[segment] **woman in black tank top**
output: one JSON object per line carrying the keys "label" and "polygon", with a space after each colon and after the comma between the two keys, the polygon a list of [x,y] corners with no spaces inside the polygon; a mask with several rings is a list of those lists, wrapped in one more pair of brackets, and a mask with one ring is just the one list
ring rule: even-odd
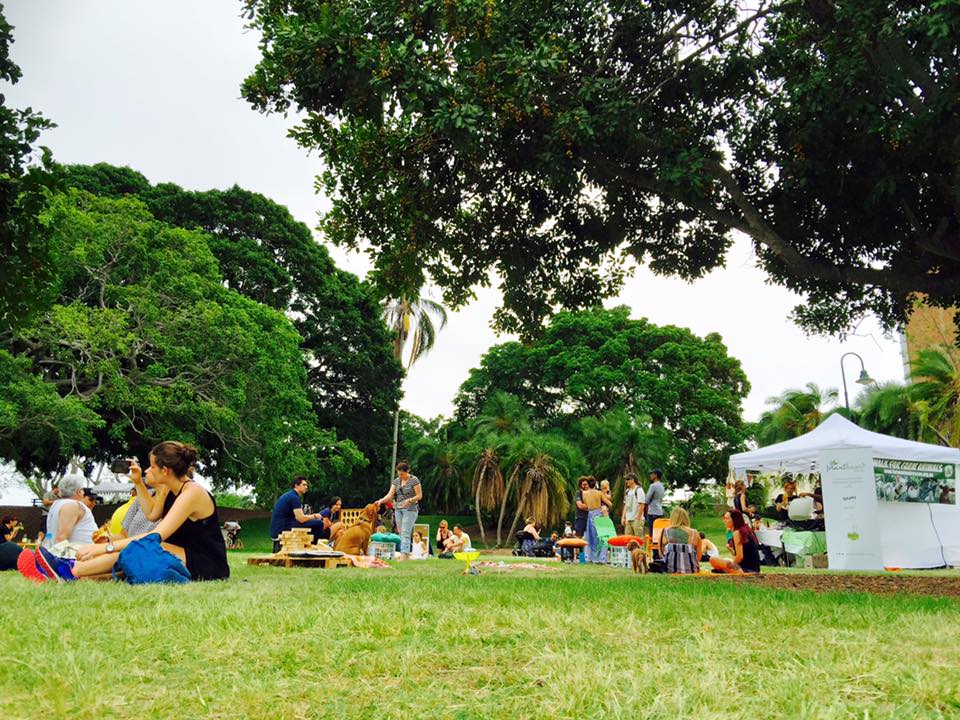
{"label": "woman in black tank top", "polygon": [[[143,481],[142,471],[136,460],[131,460],[129,475],[137,490],[137,496],[146,517],[159,523],[152,532],[160,534],[164,548],[180,559],[190,572],[194,580],[227,579],[229,575],[225,544],[221,533],[216,504],[211,494],[192,480],[193,468],[197,459],[197,452],[192,446],[167,440],[155,446],[150,454],[150,467],[147,472],[149,483],[157,492],[152,497]],[[105,544],[86,545],[79,549],[73,572],[76,577],[97,575],[111,571],[121,549],[142,535]]]}

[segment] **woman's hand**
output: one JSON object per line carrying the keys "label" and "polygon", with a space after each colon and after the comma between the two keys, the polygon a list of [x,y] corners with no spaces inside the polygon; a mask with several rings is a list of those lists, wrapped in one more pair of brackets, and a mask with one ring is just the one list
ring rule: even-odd
{"label": "woman's hand", "polygon": [[101,544],[89,544],[81,546],[77,551],[76,558],[79,561],[83,561],[90,560],[106,553],[106,546]]}
{"label": "woman's hand", "polygon": [[143,482],[143,477],[142,470],[136,458],[130,458],[130,467],[128,473],[129,476],[134,485],[141,485]]}

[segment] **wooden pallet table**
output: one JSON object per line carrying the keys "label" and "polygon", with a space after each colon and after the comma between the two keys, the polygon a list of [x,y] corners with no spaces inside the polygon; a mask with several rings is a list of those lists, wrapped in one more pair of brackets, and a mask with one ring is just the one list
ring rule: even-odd
{"label": "wooden pallet table", "polygon": [[352,566],[352,561],[347,557],[326,557],[292,556],[287,554],[279,553],[274,555],[252,557],[247,560],[247,565],[264,565],[284,567],[318,567],[327,569],[331,568]]}

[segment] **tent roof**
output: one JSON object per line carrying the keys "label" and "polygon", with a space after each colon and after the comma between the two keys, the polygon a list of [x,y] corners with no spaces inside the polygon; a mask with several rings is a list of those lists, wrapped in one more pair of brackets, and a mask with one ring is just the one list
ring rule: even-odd
{"label": "tent roof", "polygon": [[730,466],[737,475],[747,470],[805,472],[817,471],[818,451],[828,448],[871,447],[874,457],[892,459],[933,462],[960,463],[960,450],[952,448],[906,440],[865,430],[839,414],[833,414],[811,432],[796,438],[755,450],[731,455]]}

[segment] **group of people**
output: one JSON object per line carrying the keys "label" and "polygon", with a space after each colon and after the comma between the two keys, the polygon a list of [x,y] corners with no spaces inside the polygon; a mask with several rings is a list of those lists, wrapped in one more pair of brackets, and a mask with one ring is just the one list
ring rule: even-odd
{"label": "group of people", "polygon": [[[316,513],[305,511],[303,497],[309,489],[309,481],[304,476],[297,476],[292,479],[291,489],[279,497],[272,510],[270,528],[274,552],[280,550],[280,534],[294,528],[308,528],[316,541],[329,542],[335,550],[338,539],[346,528],[341,518],[342,502],[339,497],[331,498],[329,506]],[[396,474],[387,493],[374,502],[380,515],[392,508],[394,532],[400,537],[399,560],[426,558],[429,554],[427,539],[414,528],[419,514],[422,487],[418,478],[411,473],[409,463],[402,461],[396,466]],[[470,537],[459,524],[449,528],[447,520],[442,520],[436,534],[435,549],[439,556],[446,557],[471,547]],[[373,529],[378,532],[386,532],[386,526],[378,526]]]}
{"label": "group of people", "polygon": [[99,529],[92,513],[94,502],[84,490],[85,480],[81,475],[67,475],[60,481],[55,498],[48,506],[44,540],[36,551],[25,549],[17,556],[17,568],[22,575],[38,582],[52,581],[61,582],[87,578],[110,578],[124,548],[153,534],[158,534],[164,552],[183,565],[192,580],[215,580],[229,578],[229,568],[215,500],[212,494],[193,480],[198,453],[192,445],[166,440],[156,445],[149,454],[149,465],[145,473],[136,458],[130,458],[128,474],[134,486],[136,501],[130,504],[123,518],[120,534]]}
{"label": "group of people", "polygon": [[[578,488],[575,500],[574,534],[588,542],[584,550],[587,562],[606,563],[606,548],[600,544],[595,518],[609,516],[613,508],[613,497],[608,480],[598,481],[594,476],[583,476],[578,479]],[[640,485],[636,474],[628,473],[625,477],[625,488],[623,506],[621,514],[621,524],[624,528],[624,534],[643,538],[646,533],[652,535],[654,522],[663,517],[663,501],[665,494],[662,470],[654,469],[649,472],[650,484],[645,492]]]}

